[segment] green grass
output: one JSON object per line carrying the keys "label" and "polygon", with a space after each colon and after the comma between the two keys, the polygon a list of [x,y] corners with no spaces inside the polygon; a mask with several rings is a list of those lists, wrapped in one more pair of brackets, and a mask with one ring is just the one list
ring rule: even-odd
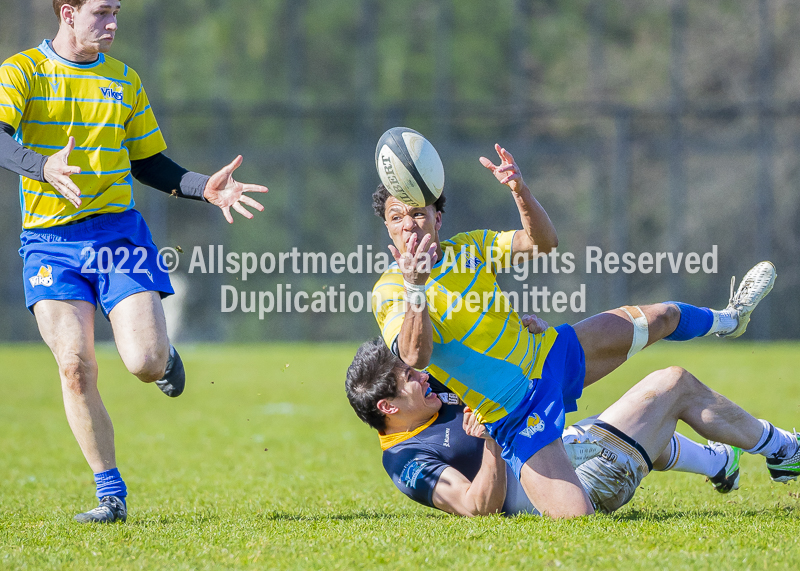
{"label": "green grass", "polygon": [[[556,523],[535,517],[458,519],[406,501],[382,472],[377,436],[355,418],[343,395],[343,375],[356,346],[348,345],[185,346],[180,348],[190,376],[188,392],[177,400],[166,399],[155,387],[143,386],[125,371],[112,347],[99,348],[101,391],[115,425],[119,465],[129,487],[130,517],[126,525],[82,526],[72,522],[72,515],[94,505],[92,476],[70,432],[61,405],[59,384],[52,357],[43,345],[0,347],[0,569],[209,569],[232,568],[269,569],[527,569],[547,567],[570,569],[797,569],[800,556],[800,487],[771,484],[761,457],[743,458],[742,489],[727,496],[717,495],[701,477],[682,474],[654,474],[645,479],[634,500],[616,514]],[[666,344],[650,349],[587,391],[571,421],[598,412],[649,371],[669,365],[681,365],[752,412],[789,429],[800,424],[799,344],[755,344],[711,341],[692,344]]]}

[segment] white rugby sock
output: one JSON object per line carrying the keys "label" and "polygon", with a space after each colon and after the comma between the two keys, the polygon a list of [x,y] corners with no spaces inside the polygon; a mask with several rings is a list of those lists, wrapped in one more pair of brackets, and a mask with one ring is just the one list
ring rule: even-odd
{"label": "white rugby sock", "polygon": [[700,444],[676,432],[670,442],[670,457],[663,471],[673,470],[704,475],[710,477],[717,475],[727,462],[727,455],[719,452],[709,446]]}
{"label": "white rugby sock", "polygon": [[735,312],[727,309],[723,310],[715,310],[711,309],[713,316],[713,322],[710,330],[704,335],[707,336],[718,333],[729,333],[735,330],[738,325],[738,318]]}
{"label": "white rugby sock", "polygon": [[767,457],[784,458],[794,455],[798,449],[798,442],[795,435],[787,431],[774,426],[766,420],[758,419],[764,428],[760,439],[757,445],[751,449],[743,451],[752,454],[759,454]]}

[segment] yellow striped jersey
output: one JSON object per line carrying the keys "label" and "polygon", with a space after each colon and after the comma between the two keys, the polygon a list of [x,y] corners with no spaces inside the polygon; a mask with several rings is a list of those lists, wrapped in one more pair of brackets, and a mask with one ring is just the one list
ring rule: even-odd
{"label": "yellow striped jersey", "polygon": [[84,64],[67,61],[54,52],[47,39],[39,47],[12,56],[0,66],[0,120],[16,128],[15,138],[24,146],[45,155],[51,155],[65,147],[70,136],[75,137],[76,146],[69,158],[69,165],[80,166],[82,173],[71,178],[81,190],[82,205],[78,210],[50,185],[24,177],[20,179],[20,197],[24,229],[52,227],[72,222],[93,214],[124,211],[134,207],[130,161],[147,158],[167,149],[138,74],[124,63],[101,54],[96,62]]}
{"label": "yellow striped jersey", "polygon": [[[496,282],[497,270],[510,264],[514,232],[477,230],[457,235],[441,243],[443,257],[435,265],[426,286],[429,315],[433,326],[433,351],[428,371],[462,398],[465,404],[474,410],[481,422],[493,422],[505,416],[519,405],[528,389],[529,379],[540,378],[544,361],[558,334],[552,328],[539,335],[531,335]],[[392,346],[397,338],[405,316],[405,293],[402,274],[396,264],[392,264],[374,286],[372,301],[373,311],[387,345]]]}

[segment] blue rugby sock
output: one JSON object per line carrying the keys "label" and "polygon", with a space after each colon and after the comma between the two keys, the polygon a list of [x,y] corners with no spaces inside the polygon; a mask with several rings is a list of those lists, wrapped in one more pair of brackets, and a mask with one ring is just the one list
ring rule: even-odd
{"label": "blue rugby sock", "polygon": [[108,496],[115,496],[121,498],[124,504],[127,493],[126,485],[121,476],[117,468],[114,468],[103,472],[94,474],[94,477],[97,489],[96,494],[98,499]]}
{"label": "blue rugby sock", "polygon": [[685,341],[706,335],[710,330],[714,321],[713,311],[708,308],[702,308],[680,302],[668,301],[663,303],[676,305],[679,309],[681,313],[680,321],[674,332],[665,338],[666,340],[677,341]]}

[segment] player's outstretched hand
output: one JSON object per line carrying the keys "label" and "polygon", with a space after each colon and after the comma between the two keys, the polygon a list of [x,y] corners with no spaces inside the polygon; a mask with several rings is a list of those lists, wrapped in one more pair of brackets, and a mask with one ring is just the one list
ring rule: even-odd
{"label": "player's outstretched hand", "polygon": [[431,234],[426,234],[422,239],[417,248],[417,235],[412,233],[406,243],[406,251],[401,254],[397,248],[393,245],[388,246],[406,282],[413,284],[421,285],[425,284],[437,259],[436,249],[437,245],[432,239]]}
{"label": "player's outstretched hand", "polygon": [[44,175],[45,181],[51,185],[71,203],[78,209],[82,203],[80,196],[81,192],[77,185],[71,180],[70,175],[81,174],[81,169],[76,166],[70,166],[68,163],[69,156],[75,145],[75,141],[74,137],[70,136],[66,147],[49,157],[44,166]]}
{"label": "player's outstretched hand", "polygon": [[538,334],[544,332],[549,326],[547,322],[534,314],[532,315],[528,315],[526,314],[521,317],[522,324],[527,328],[530,333],[534,334]]}
{"label": "player's outstretched hand", "polygon": [[519,167],[515,162],[512,155],[498,144],[495,144],[495,149],[500,159],[500,165],[494,165],[487,157],[480,157],[480,161],[483,166],[490,170],[499,182],[508,186],[514,192],[518,192],[527,187],[524,182]]}
{"label": "player's outstretched hand", "polygon": [[242,164],[242,156],[238,155],[234,161],[210,177],[204,192],[204,197],[208,202],[221,208],[228,223],[234,223],[230,210],[232,208],[249,220],[253,218],[253,214],[242,205],[254,208],[260,212],[264,210],[263,205],[242,193],[249,192],[267,193],[268,189],[264,186],[252,184],[243,184],[235,180],[231,174]]}
{"label": "player's outstretched hand", "polygon": [[479,422],[477,418],[469,407],[465,407],[462,424],[465,433],[471,436],[484,439],[491,440],[491,437],[488,433],[484,425]]}

